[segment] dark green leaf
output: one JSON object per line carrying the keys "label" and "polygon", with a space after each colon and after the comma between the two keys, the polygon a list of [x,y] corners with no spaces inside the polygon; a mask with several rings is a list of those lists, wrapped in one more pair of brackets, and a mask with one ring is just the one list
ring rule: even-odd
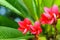
{"label": "dark green leaf", "polygon": [[14,28],[18,28],[18,24],[14,21],[9,19],[9,18],[2,16],[0,16],[0,26],[6,26]]}

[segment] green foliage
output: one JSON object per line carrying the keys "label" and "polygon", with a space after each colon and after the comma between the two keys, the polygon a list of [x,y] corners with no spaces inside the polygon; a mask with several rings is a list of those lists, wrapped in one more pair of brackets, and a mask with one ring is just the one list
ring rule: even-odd
{"label": "green foliage", "polygon": [[16,29],[8,27],[0,26],[0,39],[12,38],[16,38],[23,35],[21,34],[23,33],[21,33]]}
{"label": "green foliage", "polygon": [[3,5],[4,6],[17,13],[20,15],[22,13],[19,11],[14,7],[10,4],[8,4],[10,3],[4,0],[1,1],[1,0],[0,1],[0,5]]}
{"label": "green foliage", "polygon": [[46,37],[42,36],[41,38],[40,36],[40,40],[47,40]]}
{"label": "green foliage", "polygon": [[[12,11],[16,13],[16,14],[25,18],[27,17],[28,18],[32,21],[32,23],[37,20],[39,20],[41,13],[43,13],[44,9],[43,11],[44,7],[50,7],[54,4],[58,4],[56,5],[60,6],[60,0],[0,0],[0,5],[4,6],[8,8]],[[0,39],[4,39],[2,40],[6,39],[4,40],[9,40],[9,39],[16,40],[14,39],[19,40],[21,38],[30,38],[34,36],[30,35],[27,35],[25,36],[16,29],[19,27],[17,23],[11,20],[10,19],[3,16],[0,16]],[[43,28],[43,32],[46,32],[44,33],[49,32],[50,34],[51,29],[50,31],[51,27],[50,25],[48,26],[44,26]],[[57,27],[59,34],[60,32],[60,27],[59,29],[60,25],[60,19],[58,19],[58,22],[56,27]],[[47,39],[43,36],[42,38],[41,36],[41,40],[45,40]],[[54,29],[52,29],[53,31],[54,34]],[[6,26],[8,27],[5,27]],[[46,29],[46,30],[45,31],[45,29]],[[7,39],[7,38],[8,38],[8,39]]]}
{"label": "green foliage", "polygon": [[27,39],[33,37],[32,35],[26,35],[24,36],[21,32],[16,29],[8,27],[2,26],[0,26],[0,39],[19,39],[26,38]]}
{"label": "green foliage", "polygon": [[[38,20],[37,12],[37,8],[36,5],[35,0],[29,0],[31,1],[27,0],[23,0],[28,9],[29,9],[30,13],[35,20]],[[28,3],[27,4],[27,2],[28,2]]]}
{"label": "green foliage", "polygon": [[0,16],[0,26],[5,26],[13,28],[18,28],[18,24],[14,21],[9,19],[9,18],[2,16]]}
{"label": "green foliage", "polygon": [[55,0],[55,2],[54,3],[59,6],[60,4],[60,0]]}
{"label": "green foliage", "polygon": [[59,18],[56,26],[58,30],[58,33],[60,33],[60,20]]}
{"label": "green foliage", "polygon": [[[28,12],[29,14],[28,10],[24,4],[22,0],[15,0],[9,1],[11,0],[5,0],[8,2],[12,5],[14,6],[12,7],[14,7],[20,11],[22,15],[22,16],[26,17],[29,17],[28,14],[29,16]],[[13,4],[13,2],[14,2],[14,3]],[[27,15],[28,16],[26,16],[26,15]]]}

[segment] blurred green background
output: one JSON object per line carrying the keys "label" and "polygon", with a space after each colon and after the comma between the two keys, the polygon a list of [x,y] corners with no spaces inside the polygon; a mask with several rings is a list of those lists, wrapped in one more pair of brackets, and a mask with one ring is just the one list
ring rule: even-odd
{"label": "blurred green background", "polygon": [[[3,40],[24,40],[34,37],[34,36],[28,33],[24,36],[21,32],[16,29],[20,26],[17,24],[17,22],[22,20],[27,17],[28,18],[32,21],[32,23],[39,19],[41,14],[44,12],[44,7],[52,7],[55,3],[59,8],[60,11],[60,0],[0,0],[0,39]],[[48,32],[50,30],[48,30],[50,27],[46,27],[46,24],[43,28],[42,26],[43,30],[43,32],[40,37],[41,39],[42,40],[46,40],[46,39],[45,35],[47,31],[45,29],[47,28]],[[60,39],[60,19],[58,19],[58,22],[56,28],[57,26],[58,32],[57,40],[60,40],[59,37]]]}

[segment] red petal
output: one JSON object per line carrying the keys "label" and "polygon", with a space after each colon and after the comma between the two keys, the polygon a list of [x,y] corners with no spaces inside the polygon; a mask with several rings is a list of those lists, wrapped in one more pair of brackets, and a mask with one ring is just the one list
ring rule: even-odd
{"label": "red petal", "polygon": [[29,25],[31,24],[31,21],[27,18],[26,19],[25,17],[24,22]]}
{"label": "red petal", "polygon": [[18,30],[22,32],[25,30],[19,27]]}
{"label": "red petal", "polygon": [[48,23],[48,19],[43,13],[40,19],[41,24],[47,24]]}
{"label": "red petal", "polygon": [[26,24],[25,25],[23,21],[19,21],[21,22],[18,22],[19,26],[23,28],[25,28]]}

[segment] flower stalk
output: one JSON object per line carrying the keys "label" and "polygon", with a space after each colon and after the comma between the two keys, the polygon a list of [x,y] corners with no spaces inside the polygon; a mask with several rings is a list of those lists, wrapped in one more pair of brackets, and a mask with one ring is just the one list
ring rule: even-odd
{"label": "flower stalk", "polygon": [[35,40],[40,40],[39,35],[35,35]]}
{"label": "flower stalk", "polygon": [[56,40],[57,33],[58,31],[56,27],[56,25],[53,25],[55,30],[54,39],[55,40]]}

